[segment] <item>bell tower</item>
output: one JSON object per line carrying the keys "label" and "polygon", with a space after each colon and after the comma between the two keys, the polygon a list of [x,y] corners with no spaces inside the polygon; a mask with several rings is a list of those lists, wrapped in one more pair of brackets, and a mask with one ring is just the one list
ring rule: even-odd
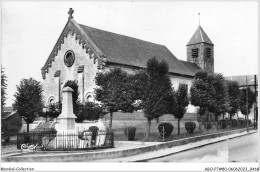
{"label": "bell tower", "polygon": [[186,46],[187,46],[187,61],[189,62],[196,63],[200,68],[209,72],[214,72],[214,45],[205,32],[200,25],[199,25],[197,29]]}

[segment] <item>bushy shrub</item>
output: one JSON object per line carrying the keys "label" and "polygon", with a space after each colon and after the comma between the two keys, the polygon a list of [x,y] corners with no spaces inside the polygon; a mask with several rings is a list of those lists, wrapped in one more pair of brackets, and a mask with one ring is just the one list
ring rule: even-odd
{"label": "bushy shrub", "polygon": [[96,140],[95,139],[97,135],[97,131],[100,129],[96,126],[90,126],[89,129],[92,133],[92,140]]}
{"label": "bushy shrub", "polygon": [[136,128],[134,127],[128,127],[124,129],[124,133],[128,138],[129,141],[134,140],[135,136]]}
{"label": "bushy shrub", "polygon": [[[168,137],[170,136],[174,128],[172,124],[168,123],[161,123],[158,127],[159,132],[161,136]],[[164,132],[163,130],[164,128]]]}
{"label": "bushy shrub", "polygon": [[192,134],[196,127],[196,124],[193,122],[186,122],[185,125],[185,129],[186,127],[187,133],[188,133]]}

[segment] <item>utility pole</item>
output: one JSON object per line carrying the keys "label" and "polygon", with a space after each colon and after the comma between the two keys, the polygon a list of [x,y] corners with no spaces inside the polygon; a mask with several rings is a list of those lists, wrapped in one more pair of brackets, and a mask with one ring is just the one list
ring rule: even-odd
{"label": "utility pole", "polygon": [[258,104],[257,100],[258,94],[257,95],[257,90],[256,85],[257,87],[256,75],[254,75],[254,82],[255,96],[256,100],[255,98],[255,106],[254,110],[255,108],[254,113],[254,129],[257,129],[258,119],[258,109],[257,102]]}
{"label": "utility pole", "polygon": [[246,117],[246,122],[247,132],[249,132],[248,123],[248,88],[247,75],[246,77],[246,105],[247,111],[246,115],[247,119]]}

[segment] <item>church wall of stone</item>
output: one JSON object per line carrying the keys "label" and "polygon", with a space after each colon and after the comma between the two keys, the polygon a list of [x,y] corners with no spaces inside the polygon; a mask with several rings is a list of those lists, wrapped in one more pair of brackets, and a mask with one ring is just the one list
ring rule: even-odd
{"label": "church wall of stone", "polygon": [[106,66],[103,71],[104,72],[108,72],[112,69],[119,67],[120,68],[124,71],[130,74],[133,74],[140,70],[140,68],[133,67],[119,64],[110,64],[106,65]]}
{"label": "church wall of stone", "polygon": [[[192,78],[189,78],[177,76],[171,74],[170,77],[172,85],[173,86],[175,90],[177,90],[180,83],[183,84],[187,84],[188,86],[188,93],[189,93],[192,82]],[[139,71],[140,69],[133,67],[126,66],[117,64],[114,64],[106,66],[104,70],[102,71],[107,72],[108,72],[108,71],[117,67],[119,67],[123,70],[130,74],[133,74]]]}
{"label": "church wall of stone", "polygon": [[192,80],[194,79],[190,78],[186,78],[172,75],[170,77],[172,85],[175,91],[178,89],[179,84],[184,84],[188,85],[188,94],[190,93],[190,89],[192,84]]}
{"label": "church wall of stone", "polygon": [[[187,61],[190,62],[196,63],[199,67],[208,71],[214,72],[214,47],[212,45],[204,43],[199,43],[201,44],[196,44],[187,46]],[[198,58],[192,58],[192,49],[194,49],[197,48],[199,49]],[[211,48],[211,58],[205,57],[205,49],[207,48]]]}
{"label": "church wall of stone", "polygon": [[[64,37],[64,44],[62,44],[57,56],[55,56],[54,62],[52,62],[51,66],[46,74],[46,79],[43,80],[43,87],[44,91],[43,93],[46,103],[48,103],[49,98],[53,96],[56,103],[59,99],[59,83],[60,85],[60,91],[63,87],[63,86],[67,80],[77,80],[81,78],[83,79],[77,83],[81,83],[79,87],[80,94],[79,96],[81,101],[85,95],[89,93],[93,93],[93,88],[97,87],[96,86],[94,80],[94,79],[98,70],[97,67],[97,62],[95,65],[93,59],[90,59],[89,55],[86,52],[78,42],[72,34],[68,34],[66,39]],[[64,55],[68,50],[72,50],[75,55],[75,59],[74,63],[71,67],[67,67],[64,62]],[[83,77],[80,77],[81,73],[77,73],[78,69],[80,65],[84,65]],[[57,70],[60,70],[61,72],[59,77],[54,77],[54,75]],[[84,85],[84,91],[81,90]]]}

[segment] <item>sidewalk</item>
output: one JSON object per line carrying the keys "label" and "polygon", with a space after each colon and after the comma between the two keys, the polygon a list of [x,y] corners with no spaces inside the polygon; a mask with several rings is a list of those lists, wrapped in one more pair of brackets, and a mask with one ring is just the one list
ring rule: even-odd
{"label": "sidewalk", "polygon": [[144,161],[162,157],[170,155],[176,153],[203,146],[226,140],[229,139],[242,136],[249,134],[252,134],[258,131],[249,131],[249,133],[246,132],[234,134],[220,137],[216,138],[209,139],[203,140],[197,142],[191,143],[184,145],[178,146],[171,148],[167,148],[160,150],[153,151],[141,154],[130,156],[119,158],[109,159],[95,160],[92,162],[133,162]]}

